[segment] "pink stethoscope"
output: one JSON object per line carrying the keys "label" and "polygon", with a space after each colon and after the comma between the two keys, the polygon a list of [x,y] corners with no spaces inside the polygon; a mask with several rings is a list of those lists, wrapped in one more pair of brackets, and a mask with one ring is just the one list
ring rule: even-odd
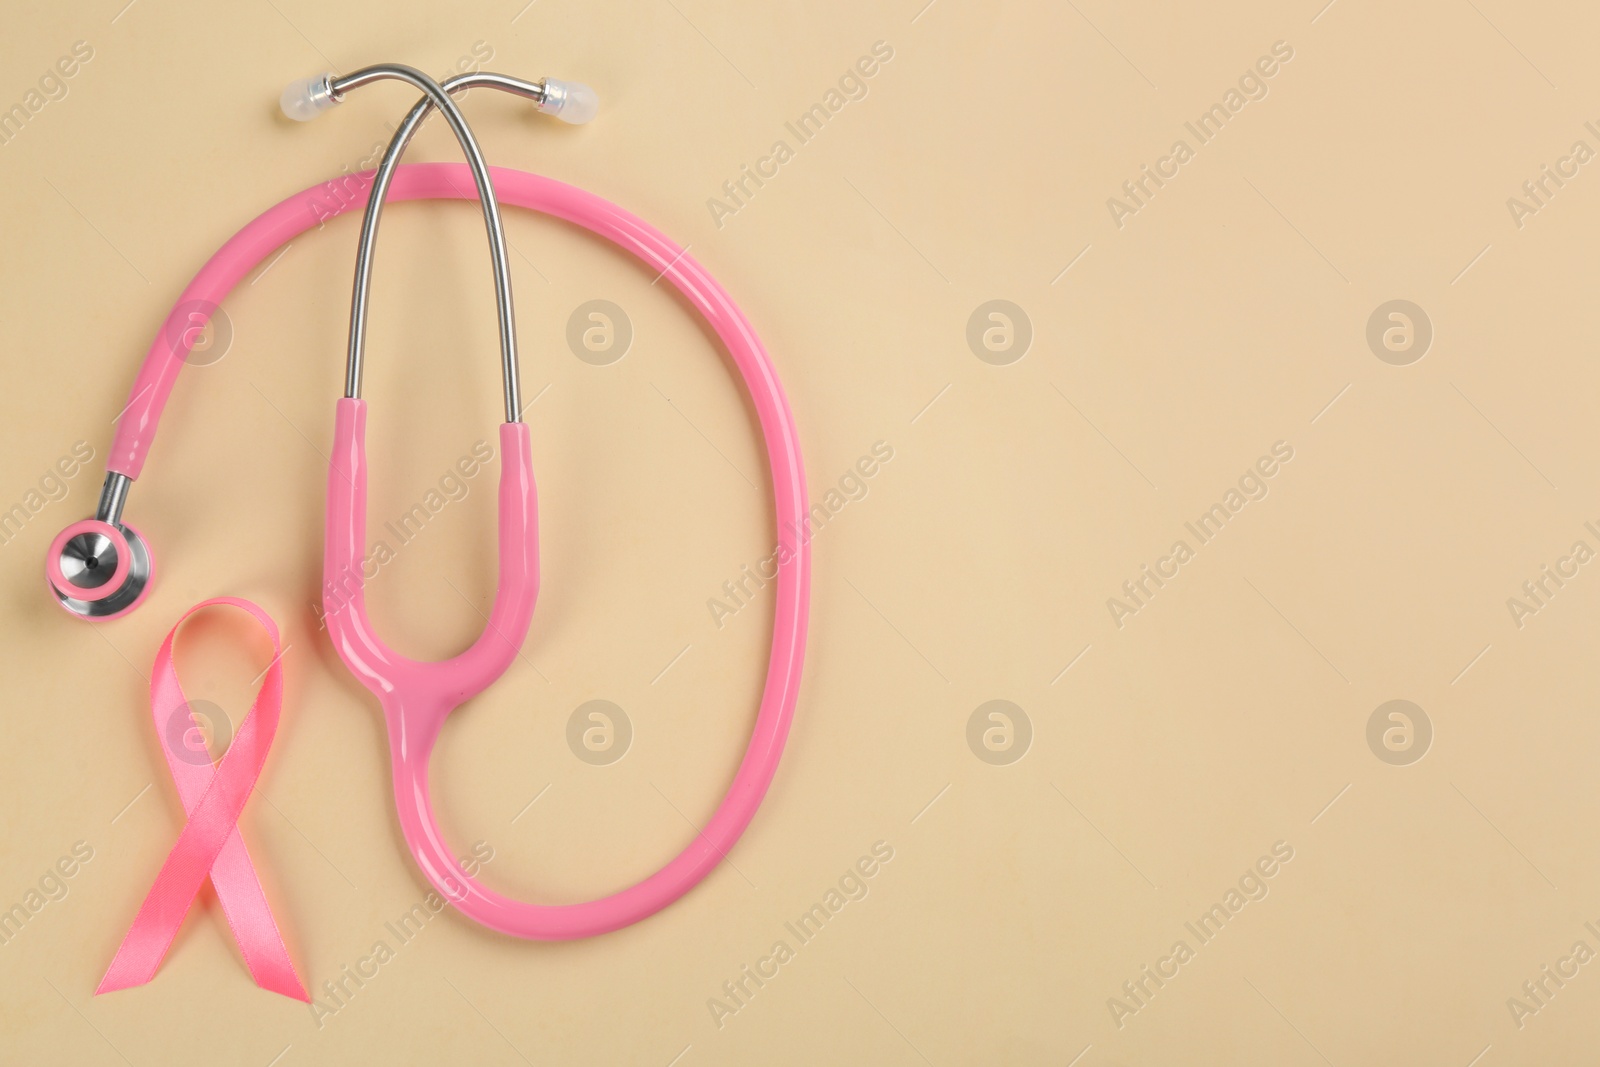
{"label": "pink stethoscope", "polygon": [[[538,110],[577,124],[592,118],[597,100],[588,86],[549,79],[534,83],[487,72],[466,74],[438,83],[411,67],[379,64],[342,76],[325,75],[291,84],[280,101],[288,116],[304,121],[331,107],[353,88],[386,79],[406,82],[425,93],[396,132],[372,178],[357,258],[350,327],[345,397],[337,401],[327,497],[324,585],[327,628],[340,659],[379,700],[387,722],[397,814],[406,841],[428,881],[466,916],[492,929],[523,938],[557,941],[598,935],[634,923],[672,903],[705,877],[743,834],[773,779],[795,708],[803,661],[809,594],[809,550],[802,536],[780,546],[775,584],[775,620],[766,682],[748,747],[726,795],[708,823],[682,852],[651,876],[613,895],[581,904],[536,904],[511,899],[478,883],[457,862],[433,814],[427,767],[446,716],[498,679],[513,662],[529,628],[538,588],[537,516],[528,427],[522,422],[513,306],[499,200],[578,224],[630,252],[680,291],[724,342],[758,412],[772,477],[776,524],[781,538],[804,529],[807,505],[799,438],[775,370],[751,325],[722,287],[682,248],[630,213],[590,193],[538,175],[488,166],[451,94],[472,87],[493,87],[533,100]],[[371,628],[359,577],[366,544],[365,403],[360,396],[369,281],[378,223],[385,200],[471,199],[481,202],[493,261],[507,420],[500,427],[498,590],[486,627],[470,648],[450,660],[420,663],[392,651]],[[114,435],[96,517],[70,525],[54,539],[46,560],[47,581],[58,603],[78,617],[105,620],[133,611],[152,588],[153,560],[143,536],[121,519],[130,484],[139,476],[165,402],[211,311],[275,248],[354,204],[314,186],[277,204],[238,232],[203,267],[184,291],[146,355]],[[467,157],[467,164],[397,164],[416,128],[434,107],[443,113]]]}

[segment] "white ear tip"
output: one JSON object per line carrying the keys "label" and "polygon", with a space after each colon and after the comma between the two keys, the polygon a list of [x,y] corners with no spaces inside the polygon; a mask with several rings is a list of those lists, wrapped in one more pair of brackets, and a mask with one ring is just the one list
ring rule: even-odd
{"label": "white ear tip", "polygon": [[332,95],[330,74],[321,74],[308,78],[298,79],[287,86],[280,97],[280,108],[288,118],[301,122],[308,121],[337,104],[338,100]]}
{"label": "white ear tip", "polygon": [[584,124],[593,119],[597,112],[599,103],[597,93],[589,86],[580,82],[568,82],[553,78],[545,78],[545,98],[539,109],[544,113],[553,115],[570,124]]}

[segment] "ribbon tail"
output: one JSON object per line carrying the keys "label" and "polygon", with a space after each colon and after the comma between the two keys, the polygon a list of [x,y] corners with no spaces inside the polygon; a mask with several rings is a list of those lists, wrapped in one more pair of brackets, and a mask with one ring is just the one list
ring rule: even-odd
{"label": "ribbon tail", "polygon": [[310,998],[296,972],[273,916],[244,841],[236,828],[223,847],[211,869],[211,879],[226,919],[252,977],[261,988],[307,1003]]}
{"label": "ribbon tail", "polygon": [[[104,992],[148,982],[158,970],[190,907],[227,839],[233,832],[245,798],[229,775],[218,773],[200,803],[190,812],[190,818],[170,852],[113,959],[101,986]],[[248,718],[228,756],[232,757],[252,725]],[[242,784],[247,791],[259,770],[259,763],[255,770],[240,768],[248,777]]]}
{"label": "ribbon tail", "polygon": [[121,948],[94,992],[96,996],[148,983],[151,975],[138,975],[130,964],[132,959],[125,959]]}
{"label": "ribbon tail", "polygon": [[[228,885],[235,907],[224,909],[230,928],[258,987],[308,1004],[311,998],[293,967],[237,828],[223,846],[211,868],[211,878],[222,899],[221,885]],[[164,878],[170,877],[168,869],[186,867],[191,860],[179,854],[185,843],[180,838],[145,903],[117,951],[94,995],[99,995],[148,983],[156,974],[192,901],[193,893],[184,896],[182,891],[162,893]],[[181,897],[181,911],[174,912]]]}

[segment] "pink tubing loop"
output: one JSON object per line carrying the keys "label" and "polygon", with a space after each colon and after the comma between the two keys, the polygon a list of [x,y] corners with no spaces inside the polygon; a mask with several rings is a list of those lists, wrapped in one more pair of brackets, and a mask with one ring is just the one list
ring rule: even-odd
{"label": "pink tubing loop", "polygon": [[[501,425],[499,585],[489,624],[471,647],[453,659],[431,663],[412,661],[389,650],[372,632],[359,583],[328,608],[327,627],[342,660],[381,703],[389,734],[397,813],[406,841],[428,881],[465,916],[502,933],[537,940],[566,940],[598,935],[632,924],[669,905],[706,877],[743,834],[772,782],[793,717],[801,677],[809,606],[810,554],[803,532],[808,507],[799,437],[777,373],[753,328],[725,290],[681,247],[637,217],[593,194],[545,177],[503,168],[489,168],[500,202],[529,209],[581,226],[636,256],[653,273],[677,288],[722,340],[755,405],[771,472],[778,543],[774,625],[766,681],[749,742],[729,789],[704,829],[672,861],[641,881],[607,897],[579,904],[538,904],[511,899],[480,884],[462,870],[433,815],[427,769],[433,746],[448,713],[497,679],[515,658],[530,625],[538,583],[536,510],[527,426],[518,422]],[[246,226],[213,256],[185,290],[146,356],[113,442],[108,469],[138,477],[158,421],[189,347],[197,337],[193,308],[213,308],[267,255],[294,237],[365,202],[345,194],[345,184],[330,182],[288,197]],[[335,579],[361,560],[365,538],[364,401],[345,398],[336,407],[335,443],[329,477],[325,579]],[[460,162],[398,166],[388,200],[476,199],[469,168]],[[353,177],[369,186],[373,171]]]}

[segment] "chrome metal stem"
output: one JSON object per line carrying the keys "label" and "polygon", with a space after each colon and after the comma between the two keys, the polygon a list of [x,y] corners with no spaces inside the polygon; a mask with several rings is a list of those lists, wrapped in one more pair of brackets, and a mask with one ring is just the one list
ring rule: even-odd
{"label": "chrome metal stem", "polygon": [[495,284],[502,363],[506,422],[520,421],[520,391],[513,301],[505,239],[498,204],[480,148],[450,93],[474,84],[488,85],[543,101],[543,87],[500,75],[465,75],[448,80],[443,86],[416,69],[401,64],[381,64],[364,68],[330,81],[330,93],[339,100],[352,89],[381,80],[403,80],[425,94],[392,138],[377,172],[364,217],[356,264],[347,356],[346,397],[360,397],[372,261],[379,221],[395,168],[418,124],[432,106],[444,113],[466,157],[476,185],[488,233]]}
{"label": "chrome metal stem", "polygon": [[111,525],[119,525],[132,480],[125,475],[114,471],[108,471],[103,484],[96,513],[96,519]]}
{"label": "chrome metal stem", "polygon": [[475,87],[489,87],[531,100],[540,105],[545,103],[547,92],[544,78],[536,83],[493,72],[469,72],[446,80],[441,86],[452,95],[458,91]]}

